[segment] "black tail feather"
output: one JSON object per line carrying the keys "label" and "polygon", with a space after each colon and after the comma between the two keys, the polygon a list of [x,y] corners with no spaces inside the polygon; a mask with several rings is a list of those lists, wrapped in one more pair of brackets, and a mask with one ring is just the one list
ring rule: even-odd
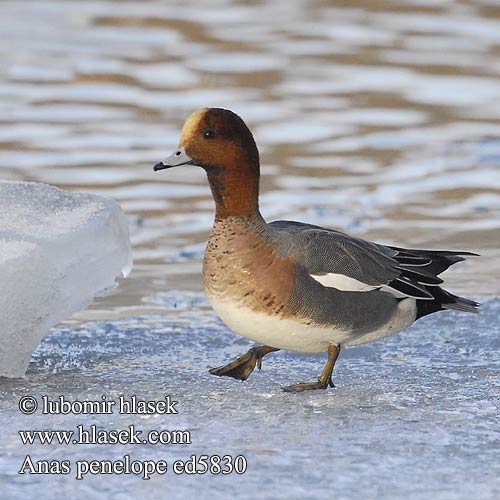
{"label": "black tail feather", "polygon": [[394,258],[405,267],[413,267],[417,266],[426,271],[435,275],[439,275],[455,263],[465,260],[464,256],[477,256],[479,255],[471,252],[442,251],[432,250],[406,249],[396,247],[390,247],[399,253]]}
{"label": "black tail feather", "polygon": [[427,290],[433,295],[434,299],[432,300],[417,300],[417,315],[416,319],[435,312],[448,309],[472,313],[479,313],[480,304],[479,303],[466,298],[457,296],[437,286],[432,287],[427,287]]}

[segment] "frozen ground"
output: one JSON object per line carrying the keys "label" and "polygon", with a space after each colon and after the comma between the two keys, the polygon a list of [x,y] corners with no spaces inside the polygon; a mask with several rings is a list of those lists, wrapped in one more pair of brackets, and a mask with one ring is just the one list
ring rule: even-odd
{"label": "frozen ground", "polygon": [[[1,436],[0,477],[3,498],[11,500],[32,498],[35,486],[37,499],[95,499],[163,498],[176,499],[196,498],[241,499],[305,498],[368,499],[500,499],[499,336],[500,300],[486,302],[479,316],[447,312],[423,319],[401,335],[371,345],[344,350],[337,367],[334,390],[294,395],[282,392],[279,386],[314,379],[323,367],[324,357],[279,352],[266,357],[262,371],[244,383],[210,376],[206,370],[244,352],[252,344],[231,334],[217,319],[200,294],[167,294],[154,299],[172,312],[167,315],[85,325],[76,329],[60,329],[46,337],[32,359],[26,379],[0,379]],[[135,475],[89,476],[76,483],[73,472],[67,476],[17,475],[26,454],[37,460],[118,459],[129,453],[133,460],[187,459],[194,454],[245,455],[249,468],[244,475],[208,476],[162,475],[145,481]],[[75,429],[78,424],[94,424],[103,429],[126,429],[131,423],[140,429],[190,430],[192,445],[21,445],[18,429]],[[121,395],[160,400],[168,393],[178,402],[178,415],[140,417],[136,415],[22,415],[17,408],[20,398],[27,395],[57,397],[62,394],[69,400],[117,399]]]}
{"label": "frozen ground", "polygon": [[86,193],[69,192],[42,183],[24,182],[0,182],[0,376],[18,377],[24,375],[32,353],[41,339],[52,327],[88,305],[95,296],[115,286],[115,278],[121,273],[127,276],[131,266],[131,258],[127,220],[119,205],[111,199]]}

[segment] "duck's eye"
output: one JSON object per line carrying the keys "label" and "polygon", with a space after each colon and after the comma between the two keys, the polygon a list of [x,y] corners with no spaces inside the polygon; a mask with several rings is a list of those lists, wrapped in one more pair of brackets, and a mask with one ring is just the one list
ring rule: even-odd
{"label": "duck's eye", "polygon": [[203,135],[204,137],[205,138],[210,139],[214,137],[214,132],[210,130],[206,131],[205,131]]}

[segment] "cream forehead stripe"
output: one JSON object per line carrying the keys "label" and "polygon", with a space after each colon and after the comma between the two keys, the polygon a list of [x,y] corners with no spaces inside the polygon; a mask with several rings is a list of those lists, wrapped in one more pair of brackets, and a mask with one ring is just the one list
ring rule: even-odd
{"label": "cream forehead stripe", "polygon": [[206,109],[201,109],[196,111],[192,113],[186,121],[183,127],[181,136],[181,140],[180,142],[181,146],[185,145],[195,134],[197,130],[199,124],[208,110]]}

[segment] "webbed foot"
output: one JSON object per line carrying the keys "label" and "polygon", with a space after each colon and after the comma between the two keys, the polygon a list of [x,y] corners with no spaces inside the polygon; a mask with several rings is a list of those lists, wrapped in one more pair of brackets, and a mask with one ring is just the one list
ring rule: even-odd
{"label": "webbed foot", "polygon": [[209,370],[209,374],[220,376],[228,376],[243,381],[247,379],[257,366],[260,371],[262,364],[262,357],[271,352],[278,351],[279,349],[267,346],[258,346],[252,348],[246,353],[228,364],[224,366],[213,368]]}
{"label": "webbed foot", "polygon": [[330,344],[328,347],[328,360],[322,373],[317,382],[301,383],[283,387],[284,392],[289,392],[296,393],[308,390],[325,389],[328,387],[334,387],[332,377],[333,369],[340,353],[340,346],[335,344]]}
{"label": "webbed foot", "polygon": [[323,381],[320,376],[317,382],[301,383],[295,384],[288,386],[282,388],[286,392],[294,392],[292,393],[302,392],[308,390],[325,389],[329,387],[334,387],[331,377],[328,381]]}

